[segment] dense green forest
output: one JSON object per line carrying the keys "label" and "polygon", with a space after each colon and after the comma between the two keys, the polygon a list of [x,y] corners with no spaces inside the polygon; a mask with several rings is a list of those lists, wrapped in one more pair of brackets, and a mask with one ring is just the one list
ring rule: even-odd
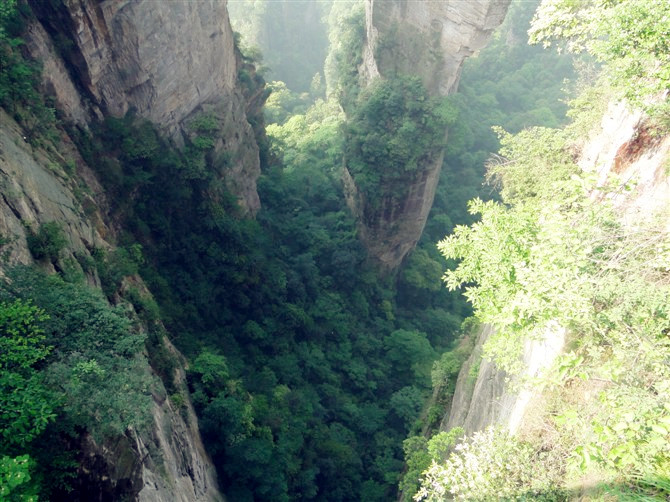
{"label": "dense green forest", "polygon": [[[471,313],[463,300],[439,285],[444,266],[433,243],[464,218],[464,202],[481,187],[483,162],[498,145],[488,126],[505,117],[522,125],[553,125],[562,120],[564,109],[544,105],[561,96],[555,75],[547,73],[554,99],[549,101],[546,89],[533,98],[531,77],[560,62],[566,77],[570,74],[569,58],[546,55],[522,42],[507,47],[503,34],[465,71],[463,92],[449,107],[472,110],[452,130],[442,186],[425,241],[397,276],[381,279],[368,264],[343,198],[339,177],[344,145],[341,129],[345,120],[335,100],[301,95],[280,82],[273,82],[266,110],[269,137],[259,189],[263,207],[256,220],[240,219],[233,198],[226,198],[208,152],[218,126],[214,117],[203,115],[193,125],[195,135],[183,151],[172,150],[151,124],[131,115],[107,119],[87,133],[72,131],[85,158],[96,168],[125,231],[115,252],[98,251],[94,262],[81,265],[96,268],[108,300],[117,304],[120,293],[140,314],[133,343],[145,343],[150,350],[151,363],[175,399],[181,391],[170,380],[173,358],[160,344],[163,327],[190,362],[188,383],[204,437],[230,500],[387,500],[394,497],[403,469],[403,439],[438,421],[449,390],[429,412],[423,409],[431,392],[431,368],[442,354],[440,376],[454,380],[460,358],[448,352],[459,340],[461,321]],[[87,392],[113,393],[98,383],[112,373],[131,382],[133,344],[113,338],[120,328],[111,324],[98,333],[129,357],[127,369],[108,367],[100,346],[87,356],[79,345],[86,336],[75,331],[61,340],[52,323],[67,331],[76,321],[68,316],[70,302],[85,301],[89,308],[127,327],[131,321],[81,284],[82,278],[63,270],[63,283],[38,273],[16,272],[27,284],[15,283],[6,291],[8,323],[24,309],[37,354],[24,367],[23,380],[36,383],[35,400],[51,403],[30,419],[31,435],[2,449],[9,454],[30,453],[34,489],[47,499],[67,489],[78,430],[97,430],[83,410],[96,411],[95,399],[82,403]],[[330,36],[333,47],[351,44],[363,10],[339,8]],[[42,227],[31,250],[36,259],[58,263],[58,227]],[[143,423],[141,408],[129,416],[116,416],[111,409],[100,437]],[[135,290],[120,292],[122,277],[139,272],[147,283],[155,301]],[[50,371],[63,375],[68,395],[80,396],[78,403],[46,400],[41,393],[64,393],[54,386]],[[501,75],[514,74],[525,67],[527,76],[511,88],[506,81],[497,88]],[[42,479],[39,471],[61,472],[62,486]],[[517,15],[526,26],[533,10],[519,3]],[[485,66],[493,59],[498,72],[485,78],[477,67]],[[344,54],[331,55],[336,67],[350,64]],[[264,84],[259,76],[244,82],[252,88]],[[525,97],[525,106],[513,112],[513,102]],[[287,64],[282,71],[310,77]],[[119,395],[118,412],[132,395]],[[58,445],[45,445],[45,438],[61,438]],[[55,453],[70,450],[69,463]],[[245,54],[250,62],[258,59],[257,50]],[[503,30],[525,30],[508,23]],[[224,194],[213,202],[208,193]],[[22,100],[34,99],[29,88]],[[111,389],[123,387],[107,379]],[[9,68],[29,64],[20,60]]]}
{"label": "dense green forest", "polygon": [[[496,255],[498,239],[527,243],[544,237],[536,222],[556,192],[547,179],[560,186],[560,204],[576,212],[587,208],[561,127],[567,123],[565,97],[577,89],[572,55],[527,45],[527,33],[538,2],[514,1],[506,19],[486,48],[466,63],[458,93],[439,103],[426,96],[420,82],[407,76],[358,90],[350,77],[364,15],[359,4],[310,2],[312,11],[297,16],[303,2],[228,2],[246,66],[238,78],[246,93],[267,92],[264,116],[254,117],[263,170],[257,186],[263,207],[255,219],[244,218],[220,179],[229,159],[212,154],[221,125],[213,114],[204,113],[191,122],[192,133],[184,148],[176,149],[152,124],[134,114],[101,120],[87,131],[59,123],[51,104],[38,93],[39,66],[23,57],[20,35],[30,10],[12,1],[0,3],[0,105],[20,122],[35,143],[58,149],[57,128],[66,129],[103,184],[120,232],[115,250],[95,249],[90,259],[63,260],[65,240],[57,223],[30,230],[29,247],[38,267],[2,267],[7,280],[0,282],[0,500],[66,500],[79,489],[73,480],[83,431],[100,441],[147,426],[151,393],[159,392],[158,377],[174,403],[192,400],[205,443],[215,465],[228,501],[389,501],[401,495],[408,500],[421,488],[424,498],[438,501],[447,490],[466,498],[495,494],[521,498],[517,485],[483,484],[481,493],[456,490],[456,476],[467,477],[454,459],[452,473],[435,467],[421,480],[433,460],[445,460],[460,431],[436,433],[461,365],[469,353],[468,334],[475,323],[509,321],[503,302],[514,300],[519,284],[506,284],[507,266],[527,257],[521,244],[513,248],[520,256]],[[395,274],[381,276],[367,260],[341,188],[343,156],[363,166],[352,172],[372,200],[376,182],[364,168],[376,161],[375,146],[395,145],[389,156],[398,170],[409,169],[424,150],[442,147],[444,127],[449,130],[443,169],[432,212],[419,245]],[[590,314],[613,323],[641,304],[651,311],[658,345],[667,328],[667,285],[630,283],[589,268],[585,283],[596,277],[606,283],[593,303],[609,305]],[[609,231],[590,248],[601,260],[628,253],[613,242],[616,223],[605,218],[570,227],[581,214],[556,212],[556,234],[548,238],[566,245],[533,261],[534,287],[557,280],[549,272],[583,265],[562,258],[574,252],[569,246],[585,232]],[[565,497],[548,459],[535,483],[525,475],[536,457],[534,448],[488,432],[469,443],[483,452],[493,444],[505,459],[520,458],[519,476],[532,496]],[[652,459],[657,473],[667,472],[666,445],[652,451],[638,446],[654,441],[636,435],[619,457],[602,447],[612,432],[604,427],[590,446],[589,457],[619,472]],[[501,366],[513,370],[514,354],[501,350],[537,326],[516,320],[490,350]],[[589,54],[582,65],[613,64],[617,54],[639,46],[593,47],[572,27]],[[542,311],[514,311],[536,322],[570,315],[558,297],[542,297]],[[661,390],[645,396],[644,418],[668,433]],[[174,368],[182,364],[162,341],[166,334],[188,361],[187,389],[173,381]],[[617,413],[630,408],[640,385],[631,384],[606,403]],[[487,159],[497,152],[517,162],[488,173],[504,184],[485,183]],[[560,17],[551,24],[535,24],[535,38],[547,40],[562,27]],[[592,370],[601,352],[594,341],[574,353],[574,361],[587,351]],[[390,101],[400,113],[386,118],[389,129],[375,127]],[[649,374],[664,363],[653,356],[656,344],[644,353]],[[633,61],[612,79],[632,79],[639,66]],[[623,283],[630,294],[630,306],[612,302]],[[467,299],[441,282],[447,268],[448,286],[469,285]],[[149,288],[128,287],[123,278],[140,276]],[[95,269],[102,291],[88,287],[86,277]],[[157,377],[137,362],[144,350]],[[640,251],[629,258],[639,267],[650,256]],[[668,53],[656,33],[651,52]],[[622,350],[616,372],[625,373],[627,352]],[[634,100],[641,86],[628,85],[623,91]],[[647,21],[664,2],[651,1]],[[666,377],[667,367],[653,381],[657,388]],[[564,413],[570,432],[580,426]],[[489,277],[487,262],[504,277]],[[570,364],[567,372],[574,376],[579,363]],[[547,157],[557,162],[541,171]],[[630,27],[641,19],[620,21]]]}

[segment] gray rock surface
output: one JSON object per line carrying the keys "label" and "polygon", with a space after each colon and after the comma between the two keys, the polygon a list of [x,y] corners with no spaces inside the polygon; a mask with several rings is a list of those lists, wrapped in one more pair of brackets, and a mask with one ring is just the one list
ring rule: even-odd
{"label": "gray rock surface", "polygon": [[184,140],[183,122],[206,104],[218,104],[232,113],[226,117],[236,133],[224,138],[225,150],[236,163],[223,177],[245,212],[253,214],[261,207],[256,191],[256,180],[260,173],[260,162],[257,144],[246,114],[247,103],[237,79],[242,63],[236,50],[225,0],[173,1],[131,0],[64,0],[62,4],[33,0],[31,4],[42,26],[32,26],[29,31],[28,45],[35,57],[45,62],[45,87],[57,97],[58,105],[70,120],[80,124],[101,113],[122,116],[131,109],[160,126],[179,146]]}
{"label": "gray rock surface", "polygon": [[565,330],[557,326],[551,325],[539,340],[527,341],[524,345],[523,362],[524,370],[520,376],[511,379],[491,361],[482,358],[484,344],[494,332],[492,326],[484,325],[479,332],[474,350],[460,370],[454,394],[449,412],[444,418],[440,428],[445,431],[457,427],[462,427],[468,435],[492,425],[499,425],[512,433],[516,432],[521,424],[527,406],[539,388],[533,380],[551,366],[563,349],[565,337]]}
{"label": "gray rock surface", "polygon": [[81,203],[77,201],[61,165],[43,151],[35,149],[23,138],[21,130],[15,122],[0,109],[0,192],[0,234],[8,241],[2,248],[6,264],[32,264],[32,258],[27,246],[26,235],[29,227],[36,231],[41,224],[54,221],[60,224],[68,241],[68,249],[70,254],[75,251],[85,253],[94,246],[109,246],[103,240],[97,228],[84,215]]}
{"label": "gray rock surface", "polygon": [[[426,1],[388,0],[366,0],[366,39],[363,49],[363,64],[358,68],[363,81],[369,84],[375,78],[392,78],[397,74],[419,76],[432,96],[445,96],[456,91],[464,59],[483,47],[495,28],[502,23],[511,0]],[[408,253],[414,248],[420,237],[433,202],[444,153],[437,148],[435,152],[426,152],[422,167],[414,173],[408,173],[403,196],[393,194],[393,187],[380,186],[381,202],[374,212],[368,208],[349,173],[345,172],[345,191],[349,207],[357,218],[360,237],[371,258],[382,270],[391,271],[397,268]]]}
{"label": "gray rock surface", "polygon": [[511,0],[425,1],[391,0],[366,0],[366,20],[367,40],[364,49],[364,64],[363,73],[370,79],[379,75],[389,78],[395,73],[419,75],[431,94],[445,96],[456,91],[464,60],[484,47],[493,31],[504,19]]}
{"label": "gray rock surface", "polygon": [[[34,263],[25,239],[29,228],[36,230],[41,224],[54,221],[60,224],[68,242],[58,262],[70,259],[74,265],[74,252],[89,257],[93,247],[113,248],[107,239],[114,236],[112,230],[102,221],[105,199],[91,171],[78,156],[68,138],[63,136],[58,152],[34,148],[24,140],[20,127],[0,109],[0,233],[4,242],[0,247],[3,258],[2,266]],[[202,444],[194,411],[187,399],[182,410],[177,409],[166,396],[162,384],[158,383],[158,391],[154,397],[153,411],[154,423],[150,433],[138,435],[131,431],[113,441],[98,445],[87,437],[83,443],[85,454],[80,469],[80,482],[110,496],[147,502],[187,501],[206,502],[222,501],[213,465]],[[176,380],[184,385],[184,372],[180,370]],[[96,277],[88,277],[92,286],[100,285]],[[53,269],[52,264],[42,263],[43,268]],[[135,278],[138,287],[144,287],[139,278]],[[69,172],[62,166],[70,164]],[[167,341],[169,350],[176,351]]]}

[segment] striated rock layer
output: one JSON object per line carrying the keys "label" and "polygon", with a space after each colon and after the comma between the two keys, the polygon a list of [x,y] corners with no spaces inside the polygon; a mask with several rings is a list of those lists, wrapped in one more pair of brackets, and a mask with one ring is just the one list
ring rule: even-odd
{"label": "striated rock layer", "polygon": [[459,372],[457,383],[449,412],[444,417],[439,429],[449,430],[455,427],[462,427],[468,435],[492,425],[499,425],[514,434],[519,428],[526,410],[534,395],[534,390],[522,385],[517,387],[518,382],[540,376],[542,372],[551,366],[563,349],[566,330],[556,325],[546,331],[541,339],[528,341],[524,344],[523,358],[524,372],[511,382],[507,374],[496,366],[494,362],[482,358],[483,346],[493,332],[493,327],[486,325],[479,332],[474,350]]}
{"label": "striated rock layer", "polygon": [[[363,81],[366,85],[376,78],[392,78],[396,75],[419,76],[431,96],[445,96],[456,91],[464,60],[485,45],[494,29],[502,23],[511,0],[427,1],[387,0],[366,0],[366,40],[363,47],[363,64],[358,68]],[[345,172],[345,185],[348,204],[358,219],[360,236],[371,258],[383,271],[395,270],[416,244],[422,232],[433,201],[444,154],[439,148],[426,154],[421,169],[407,175],[403,198],[391,193],[390,187],[380,186],[381,202],[372,212],[349,175]]]}
{"label": "striated rock layer", "polygon": [[228,152],[235,164],[227,167],[225,179],[229,189],[237,196],[244,211],[254,214],[260,206],[255,184],[260,172],[259,150],[247,114],[248,102],[238,81],[238,73],[242,65],[235,43],[226,8],[226,0],[202,0],[195,2],[136,0],[64,0],[60,2],[33,0],[31,6],[39,22],[29,28],[28,46],[35,58],[44,62],[46,88],[55,96],[59,107],[68,119],[80,125],[86,125],[92,117],[107,114],[120,117],[131,110],[157,124],[178,144],[182,144],[187,134],[184,121],[202,112],[202,106],[215,105],[227,110],[222,128],[236,133],[223,138],[217,153]]}
{"label": "striated rock layer", "polygon": [[445,96],[456,91],[463,62],[476,51],[484,47],[493,31],[504,19],[511,0],[428,1],[388,0],[366,0],[366,20],[367,40],[364,48],[363,71],[369,80],[379,75],[386,77],[399,73],[419,76],[431,94]]}

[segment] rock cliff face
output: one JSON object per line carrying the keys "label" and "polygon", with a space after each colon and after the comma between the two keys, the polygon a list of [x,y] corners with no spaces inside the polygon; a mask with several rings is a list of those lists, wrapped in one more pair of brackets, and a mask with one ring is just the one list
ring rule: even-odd
{"label": "rock cliff face", "polygon": [[186,124],[189,118],[203,112],[203,106],[216,106],[224,109],[222,129],[236,132],[221,139],[217,153],[225,151],[235,164],[229,167],[224,178],[246,212],[254,214],[260,206],[255,184],[260,171],[258,147],[247,115],[252,113],[238,81],[238,73],[243,64],[236,50],[225,1],[171,2],[158,2],[147,0],[64,0],[60,2],[30,2],[39,22],[29,28],[28,46],[35,58],[44,62],[46,87],[55,96],[59,106],[69,120],[84,126],[93,116],[104,114],[120,116],[131,110],[159,125],[178,144],[182,144],[187,136]]}
{"label": "rock cliff face", "polygon": [[[640,111],[632,111],[623,103],[611,103],[600,124],[583,146],[578,163],[584,170],[597,173],[601,184],[611,175],[616,173],[622,185],[628,185],[628,189],[618,191],[613,202],[620,212],[624,224],[634,227],[646,218],[656,218],[660,224],[670,229],[670,135],[655,134],[653,126]],[[487,326],[480,332],[475,350],[460,372],[452,404],[441,425],[443,431],[461,425],[469,435],[490,425],[499,425],[514,433],[522,426],[530,404],[541,399],[541,388],[526,388],[514,389],[506,379],[506,375],[491,362],[481,360],[481,348],[491,333],[491,327]],[[562,349],[566,331],[557,327],[545,333],[544,339],[526,343],[523,357],[526,375],[532,375],[551,365]],[[592,197],[601,197],[597,192]]]}
{"label": "rock cliff face", "polygon": [[[33,263],[27,244],[27,228],[35,229],[43,223],[58,221],[68,241],[59,263],[69,260],[75,264],[74,254],[91,258],[90,251],[97,247],[111,250],[109,242],[112,232],[102,220],[98,209],[105,204],[104,196],[91,171],[77,154],[71,142],[63,136],[60,153],[32,148],[24,139],[20,127],[0,109],[0,231],[5,241],[2,245],[3,265]],[[75,486],[85,500],[114,500],[125,499],[151,502],[168,501],[196,501],[209,502],[222,501],[223,497],[219,491],[215,471],[201,441],[194,412],[190,404],[186,402],[183,414],[174,407],[161,384],[157,383],[158,387],[153,395],[153,427],[149,433],[140,436],[131,431],[111,442],[97,445],[89,437],[82,438],[82,458]],[[65,162],[61,154],[75,160],[71,168],[77,172],[66,173],[62,166]],[[182,370],[176,377],[179,386],[185,384]],[[89,276],[89,282],[94,286],[100,284],[96,276]]]}
{"label": "rock cliff face", "polygon": [[366,24],[367,38],[363,53],[363,72],[369,80],[378,76],[389,77],[397,73],[420,76],[431,94],[445,96],[456,91],[464,59],[484,47],[494,29],[502,23],[511,0],[474,0],[466,2],[448,0],[443,2],[395,0],[366,0]]}
{"label": "rock cliff face", "polygon": [[[91,201],[91,197],[86,194],[81,202],[76,200],[61,168],[41,150],[35,150],[24,140],[20,129],[10,117],[0,110],[0,177],[0,232],[8,240],[3,247],[7,264],[32,264],[32,258],[27,246],[26,227],[36,227],[46,222],[57,221],[62,225],[68,240],[68,252],[79,252],[86,253],[95,246],[100,247],[109,247],[102,237],[107,229],[98,221],[84,217],[82,207]],[[94,179],[86,167],[81,166],[81,178]],[[99,187],[93,184],[92,193],[99,192]]]}
{"label": "rock cliff face", "polygon": [[497,368],[493,362],[481,358],[483,346],[492,333],[492,326],[484,326],[479,333],[475,347],[469,359],[464,364],[459,374],[450,411],[444,418],[440,428],[445,431],[457,427],[463,427],[467,435],[483,429],[490,425],[499,425],[514,433],[518,430],[525,411],[534,394],[530,388],[522,385],[517,388],[513,383],[519,383],[521,379],[537,377],[553,363],[562,350],[565,338],[565,330],[557,326],[547,331],[541,340],[527,341],[524,346],[523,361],[525,369],[520,378],[509,381],[507,374]]}
{"label": "rock cliff face", "polygon": [[641,111],[630,111],[624,103],[610,103],[599,128],[584,146],[579,164],[584,170],[596,172],[601,184],[605,183],[609,175],[615,174],[623,183],[628,183],[628,189],[620,191],[613,202],[621,210],[625,224],[634,225],[643,218],[660,217],[670,226],[670,135],[659,135],[652,124]]}
{"label": "rock cliff face", "polygon": [[[368,84],[376,78],[392,78],[396,75],[419,76],[431,96],[445,96],[456,91],[463,63],[466,58],[483,47],[495,28],[502,23],[511,0],[497,0],[447,1],[435,2],[427,1],[409,2],[405,0],[366,0],[366,40],[363,47],[363,64],[358,68],[363,81]],[[360,236],[372,259],[384,270],[394,270],[414,247],[422,232],[433,201],[443,157],[439,148],[425,156],[422,168],[407,177],[403,196],[391,195],[386,187],[380,186],[381,202],[371,212],[351,179],[345,172],[345,185],[349,205],[358,219]]]}

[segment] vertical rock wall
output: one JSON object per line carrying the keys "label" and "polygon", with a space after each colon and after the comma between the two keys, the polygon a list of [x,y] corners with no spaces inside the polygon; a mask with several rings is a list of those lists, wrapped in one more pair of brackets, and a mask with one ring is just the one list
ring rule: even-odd
{"label": "vertical rock wall", "polygon": [[219,148],[231,154],[235,164],[229,167],[224,178],[229,188],[237,196],[244,211],[254,214],[260,206],[255,184],[260,171],[259,151],[247,114],[247,102],[237,78],[242,64],[236,49],[225,2],[219,0],[179,1],[125,0],[65,0],[58,2],[30,1],[39,23],[29,29],[28,45],[36,59],[42,60],[47,70],[44,74],[46,87],[53,93],[67,118],[82,125],[96,115],[109,114],[119,117],[131,110],[157,124],[178,144],[182,144],[186,133],[185,120],[202,112],[202,106],[215,105],[226,111],[223,129],[236,131],[221,141]]}
{"label": "vertical rock wall", "polygon": [[467,57],[484,47],[493,31],[504,19],[511,0],[470,0],[465,2],[457,0],[429,1],[386,0],[366,0],[366,21],[367,39],[364,49],[364,65],[363,72],[369,80],[379,75],[389,78],[396,73],[419,76],[431,94],[445,96],[456,91],[463,63]]}
{"label": "vertical rock wall", "polygon": [[514,434],[520,426],[527,407],[537,389],[523,383],[541,375],[544,370],[551,366],[564,347],[565,330],[557,325],[546,331],[542,339],[529,341],[524,344],[523,360],[524,370],[520,376],[512,379],[493,362],[482,358],[483,346],[493,332],[493,327],[486,325],[479,332],[473,353],[460,370],[449,413],[445,415],[440,428],[445,431],[457,427],[463,427],[467,435],[482,430],[490,425],[500,425]]}
{"label": "vertical rock wall", "polygon": [[[255,184],[260,171],[258,146],[248,118],[256,112],[263,98],[251,94],[238,83],[238,72],[244,66],[234,42],[224,1],[81,0],[43,1],[29,1],[37,19],[27,28],[26,45],[32,56],[43,63],[43,85],[66,120],[84,128],[93,121],[109,114],[119,116],[131,110],[159,125],[177,144],[187,141],[188,122],[203,111],[214,114],[222,126],[217,145],[219,152],[228,152],[232,165],[227,165],[224,179],[243,209],[251,215],[260,207]],[[26,243],[26,228],[57,220],[63,226],[68,243],[66,252],[88,256],[93,248],[111,249],[113,233],[103,220],[105,196],[95,177],[76,152],[76,148],[64,137],[57,153],[35,149],[23,138],[19,127],[0,109],[0,232],[9,240],[2,246],[6,264],[33,262]],[[142,436],[129,431],[112,443],[98,444],[85,437],[77,488],[89,500],[191,501],[213,502],[222,500],[213,466],[203,446],[194,413],[188,402],[182,410],[174,406],[161,387],[153,396],[153,429]],[[64,172],[65,158],[72,162],[74,172]],[[99,283],[95,277],[88,277],[92,285]]]}
{"label": "vertical rock wall", "polygon": [[[367,85],[375,78],[393,79],[395,75],[419,76],[431,96],[445,96],[456,91],[463,63],[466,58],[484,46],[494,29],[502,23],[511,0],[428,1],[388,0],[366,0],[366,40],[363,47],[363,62],[358,71]],[[413,249],[421,235],[434,198],[443,158],[441,147],[426,153],[422,166],[414,173],[408,173],[403,197],[391,193],[390,187],[380,186],[381,201],[373,211],[356,188],[352,177],[345,173],[345,186],[348,203],[358,220],[359,234],[371,258],[382,270],[391,271],[398,267],[406,255]],[[373,166],[380,170],[384,166]]]}
{"label": "vertical rock wall", "polygon": [[[5,266],[34,263],[26,239],[28,228],[37,229],[41,224],[58,221],[68,242],[62,258],[75,263],[74,253],[92,259],[90,253],[94,248],[112,249],[107,240],[112,233],[102,220],[99,209],[104,203],[104,196],[91,171],[84,163],[67,137],[63,137],[58,153],[33,148],[23,139],[21,128],[0,109],[0,233],[5,240],[0,247],[3,257],[0,274]],[[138,500],[144,502],[222,502],[214,467],[202,444],[195,414],[187,399],[181,411],[173,405],[157,378],[152,407],[153,426],[148,433],[139,435],[131,431],[105,444],[95,444],[91,438],[82,438],[82,454],[78,479],[73,482],[84,500]],[[66,161],[59,155],[66,155],[73,160],[76,173],[66,173],[61,166]],[[184,385],[184,374],[181,370],[175,379],[178,385]],[[96,277],[88,277],[92,286],[100,285]],[[81,190],[81,183],[85,183],[87,190]],[[169,350],[176,352],[167,341]],[[148,371],[149,363],[144,359]]]}

